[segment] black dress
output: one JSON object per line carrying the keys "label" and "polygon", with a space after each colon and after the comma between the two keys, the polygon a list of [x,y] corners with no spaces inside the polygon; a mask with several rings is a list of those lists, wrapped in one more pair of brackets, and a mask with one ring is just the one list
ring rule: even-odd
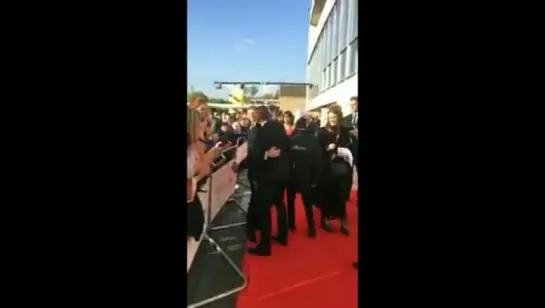
{"label": "black dress", "polygon": [[203,232],[204,224],[204,216],[203,207],[197,195],[193,201],[187,203],[187,237],[192,237],[196,239],[194,240],[199,240]]}
{"label": "black dress", "polygon": [[197,183],[197,192],[192,202],[187,202],[187,237],[194,237],[198,241],[203,233],[205,218],[203,208],[198,196],[198,192],[202,192],[204,183],[206,183],[206,177]]}
{"label": "black dress", "polygon": [[[338,147],[349,147],[350,144],[349,129],[341,126],[338,135],[322,127],[318,132],[318,137],[322,152],[322,180],[318,187],[319,197],[317,201],[320,208],[323,218],[328,218],[343,219],[346,215],[346,203],[349,198],[353,180],[353,170],[350,164],[338,157],[333,159]],[[333,163],[345,164],[347,172],[342,175],[333,175],[331,171]],[[327,149],[330,144],[334,144],[335,147],[332,151]]]}

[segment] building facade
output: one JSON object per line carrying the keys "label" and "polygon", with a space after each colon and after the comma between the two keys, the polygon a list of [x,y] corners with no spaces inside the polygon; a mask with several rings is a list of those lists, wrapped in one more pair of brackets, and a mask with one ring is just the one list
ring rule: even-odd
{"label": "building facade", "polygon": [[358,95],[358,0],[313,0],[310,15],[307,67],[307,82],[313,85],[307,92],[306,105],[306,110],[315,110],[333,103],[337,103],[343,107],[343,113],[350,113],[349,102],[350,97]]}

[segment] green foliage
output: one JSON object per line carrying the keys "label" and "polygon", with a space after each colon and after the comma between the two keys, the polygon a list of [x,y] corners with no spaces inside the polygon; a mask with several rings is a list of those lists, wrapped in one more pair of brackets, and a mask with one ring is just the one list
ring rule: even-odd
{"label": "green foliage", "polygon": [[259,89],[255,86],[246,86],[244,90],[247,95],[251,97],[255,97],[259,91]]}
{"label": "green foliage", "polygon": [[228,100],[219,98],[210,98],[209,101],[210,103],[217,104],[230,104],[230,102]]}

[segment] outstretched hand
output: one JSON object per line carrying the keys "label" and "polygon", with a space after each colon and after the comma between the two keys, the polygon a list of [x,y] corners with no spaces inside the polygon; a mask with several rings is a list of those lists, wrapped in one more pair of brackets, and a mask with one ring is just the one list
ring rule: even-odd
{"label": "outstretched hand", "polygon": [[238,173],[239,171],[239,164],[238,164],[235,162],[233,162],[232,167],[232,169],[234,173]]}
{"label": "outstretched hand", "polygon": [[274,158],[280,156],[281,150],[275,147],[273,147],[267,151],[267,157]]}

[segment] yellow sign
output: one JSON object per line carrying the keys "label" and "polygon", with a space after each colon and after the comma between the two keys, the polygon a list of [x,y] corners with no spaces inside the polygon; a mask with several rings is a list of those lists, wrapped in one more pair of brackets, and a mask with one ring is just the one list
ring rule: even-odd
{"label": "yellow sign", "polygon": [[242,104],[245,102],[244,91],[244,90],[239,87],[236,87],[232,92],[227,100],[233,104]]}

